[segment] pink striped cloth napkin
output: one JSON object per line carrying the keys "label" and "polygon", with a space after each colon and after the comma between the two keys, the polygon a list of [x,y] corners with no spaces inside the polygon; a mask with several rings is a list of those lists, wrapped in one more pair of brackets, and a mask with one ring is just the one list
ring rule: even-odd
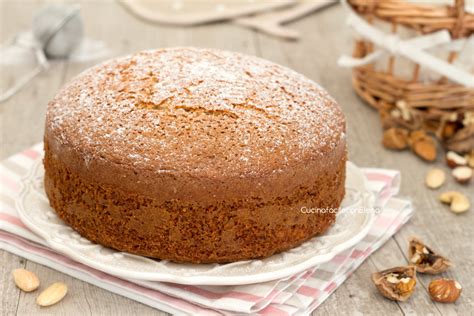
{"label": "pink striped cloth napkin", "polygon": [[20,179],[37,159],[42,159],[42,144],[38,144],[33,147],[9,158],[0,163],[0,248],[113,292],[166,312],[196,315],[229,315],[245,313],[279,315],[304,315],[314,310],[350,276],[364,260],[385,243],[411,217],[413,210],[409,201],[393,197],[399,192],[400,176],[398,171],[379,169],[363,169],[369,183],[370,188],[377,196],[378,213],[372,228],[366,237],[354,247],[341,253],[328,262],[287,278],[258,284],[231,286],[208,286],[182,285],[170,283],[121,279],[76,262],[61,254],[49,249],[45,241],[30,231],[19,219],[15,206],[15,200],[20,189]]}

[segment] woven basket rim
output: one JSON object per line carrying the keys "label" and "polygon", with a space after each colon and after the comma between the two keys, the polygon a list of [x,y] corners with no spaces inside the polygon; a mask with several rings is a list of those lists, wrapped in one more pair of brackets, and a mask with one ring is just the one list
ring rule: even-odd
{"label": "woven basket rim", "polygon": [[414,3],[401,0],[347,0],[349,5],[355,10],[355,12],[370,21],[376,18],[389,23],[396,27],[397,24],[413,29],[423,34],[435,32],[444,29],[450,31],[453,38],[466,38],[474,33],[474,14],[465,11],[464,0],[455,0],[452,5],[436,3],[431,4],[423,3]]}

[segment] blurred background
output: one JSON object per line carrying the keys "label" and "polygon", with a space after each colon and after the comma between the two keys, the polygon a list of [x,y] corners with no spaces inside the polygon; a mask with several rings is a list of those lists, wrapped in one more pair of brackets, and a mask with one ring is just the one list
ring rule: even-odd
{"label": "blurred background", "polygon": [[[82,18],[85,38],[103,43],[107,51],[105,55],[85,61],[51,60],[49,68],[32,80],[19,92],[1,105],[2,130],[1,144],[9,143],[8,150],[4,145],[1,154],[5,157],[42,140],[43,124],[46,104],[65,83],[85,69],[106,59],[131,53],[145,49],[176,46],[192,46],[217,48],[236,51],[261,57],[289,67],[300,72],[324,86],[339,102],[343,108],[355,108],[359,102],[350,85],[350,70],[337,67],[336,60],[341,53],[350,52],[352,44],[350,30],[344,26],[344,19],[346,14],[341,5],[333,5],[321,11],[296,19],[290,27],[301,35],[298,40],[290,40],[262,33],[229,21],[210,23],[187,27],[172,26],[149,22],[134,15],[123,5],[116,1],[82,1],[80,12]],[[23,1],[1,0],[0,42],[4,43],[21,32],[31,30],[33,17],[49,1]],[[32,66],[22,65],[3,65],[1,73],[2,89],[12,86],[15,80]],[[353,114],[362,117],[369,115],[377,116],[369,108],[360,106]],[[380,138],[378,126],[374,126],[374,133],[360,136],[372,138],[376,142]]]}

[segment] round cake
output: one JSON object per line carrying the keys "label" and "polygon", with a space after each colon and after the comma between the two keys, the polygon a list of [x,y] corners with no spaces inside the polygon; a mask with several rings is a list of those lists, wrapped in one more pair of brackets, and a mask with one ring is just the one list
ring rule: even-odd
{"label": "round cake", "polygon": [[139,255],[178,262],[201,263],[221,263],[265,257],[297,246],[309,239],[326,231],[335,220],[336,213],[328,210],[338,209],[344,195],[346,153],[345,120],[340,108],[324,89],[309,79],[289,69],[262,59],[237,53],[210,49],[186,48],[173,48],[147,51],[109,61],[85,71],[59,92],[48,106],[44,140],[45,187],[50,203],[61,219],[85,238],[108,247]]}

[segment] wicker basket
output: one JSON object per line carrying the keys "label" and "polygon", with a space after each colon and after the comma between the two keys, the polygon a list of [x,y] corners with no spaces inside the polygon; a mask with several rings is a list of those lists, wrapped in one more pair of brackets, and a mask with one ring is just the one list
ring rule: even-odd
{"label": "wicker basket", "polygon": [[[420,79],[420,65],[412,63],[411,78],[397,76],[394,70],[402,57],[390,55],[385,69],[376,68],[373,63],[353,68],[353,87],[360,97],[380,112],[384,129],[395,128],[405,129],[410,132],[422,130],[436,137],[446,149],[455,151],[459,153],[466,153],[474,150],[474,88],[467,87],[459,84],[453,83],[443,77],[430,80]],[[445,29],[449,31],[453,39],[466,38],[474,33],[474,15],[466,12],[463,0],[457,0],[454,6],[432,5],[423,5],[410,3],[398,0],[348,0],[348,3],[357,14],[371,24],[382,21],[390,26],[390,32],[397,34],[400,28],[410,29],[419,34],[426,34]],[[362,58],[374,51],[374,44],[368,41],[359,39],[355,41],[353,56],[357,58]],[[451,51],[446,58],[450,64],[458,58],[458,53]],[[470,62],[474,63],[474,56]]]}

